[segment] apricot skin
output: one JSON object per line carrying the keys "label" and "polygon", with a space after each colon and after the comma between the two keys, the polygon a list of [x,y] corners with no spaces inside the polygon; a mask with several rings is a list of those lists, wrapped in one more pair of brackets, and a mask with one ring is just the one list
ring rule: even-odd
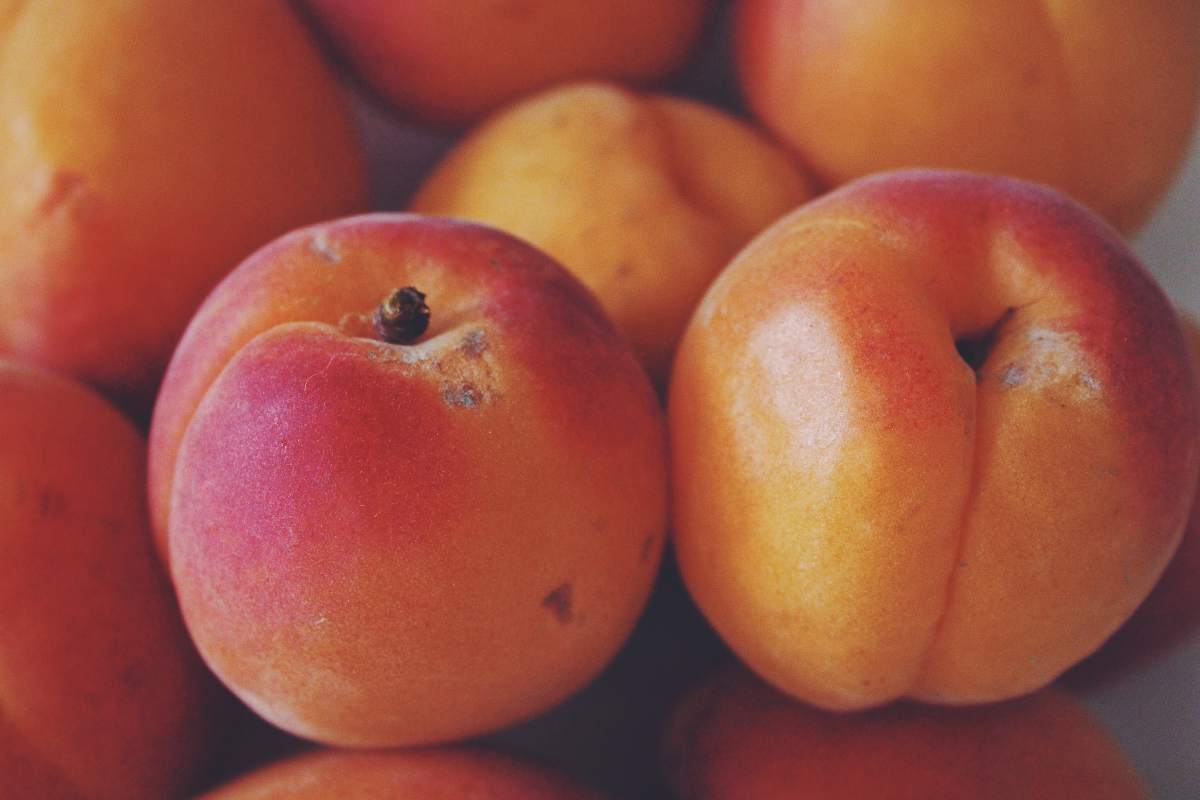
{"label": "apricot skin", "polygon": [[[406,215],[370,215],[294,232],[253,255],[212,294],[191,325],[167,374],[152,428],[150,491],[161,551],[167,554],[188,627],[210,667],[257,713],[293,733],[336,744],[383,746],[441,741],[481,733],[535,714],[571,693],[599,671],[626,637],[646,600],[662,550],[666,509],[665,440],[661,410],[642,370],[585,290],[547,257],[508,235],[478,226]],[[377,341],[369,317],[390,291],[410,284],[427,293],[431,327],[415,346]]]}
{"label": "apricot skin", "polygon": [[376,752],[321,751],[292,759],[252,773],[204,796],[201,800],[253,800],[271,798],[279,800],[324,800],[329,797],[370,799],[388,797],[397,800],[585,800],[601,800],[600,795],[571,783],[546,770],[497,754],[474,748],[447,748],[400,752]]}
{"label": "apricot skin", "polygon": [[195,4],[178,0],[98,0],[84,3],[13,3],[0,6],[0,117],[13,123],[0,126],[0,353],[46,366],[94,385],[133,411],[147,413],[172,348],[206,293],[243,258],[260,245],[294,227],[365,208],[367,183],[358,142],[334,81],[312,41],[285,1],[263,0],[216,4],[198,14]]}
{"label": "apricot skin", "polygon": [[[758,674],[788,693],[833,710],[870,707],[904,696],[955,704],[1001,700],[1038,689],[1100,646],[1148,595],[1180,541],[1197,475],[1197,393],[1183,334],[1167,300],[1112,230],[1082,208],[1047,189],[1005,178],[914,170],[858,181],[784,218],[741,252],[705,296],[681,344],[672,380],[670,413],[676,551],[690,592],[719,633]],[[954,343],[991,333],[990,351],[975,370],[959,357]]]}
{"label": "apricot skin", "polygon": [[[1168,567],[1150,594],[1133,615],[1098,651],[1071,671],[1068,676],[1072,683],[1083,684],[1096,683],[1118,677],[1179,644],[1200,629],[1200,484],[1193,495],[1191,512],[1180,544]],[[1184,327],[1189,342],[1194,374],[1200,375],[1200,328],[1193,319],[1183,317]]]}
{"label": "apricot skin", "polygon": [[468,4],[428,0],[406,0],[403,4],[384,0],[307,0],[308,7],[363,78],[397,107],[433,124],[463,124],[530,93],[573,80],[596,78],[639,84],[659,79],[680,66],[698,36],[709,4],[706,0],[658,0],[650,4],[636,0],[479,0]]}
{"label": "apricot skin", "polygon": [[471,133],[430,175],[411,204],[414,211],[469,219],[503,229],[546,251],[594,291],[617,328],[624,334],[656,383],[664,386],[675,346],[690,314],[716,273],[741,246],[775,219],[816,194],[797,164],[773,143],[739,120],[700,103],[659,95],[640,95],[606,84],[577,84],[548,91],[503,110]]}
{"label": "apricot skin", "polygon": [[189,643],[165,575],[152,547],[144,500],[145,444],[129,423],[93,393],[67,379],[0,360],[0,572],[0,608],[4,609],[4,634],[0,646],[0,785],[6,798],[133,798],[178,796],[190,787],[209,752],[215,724],[210,712],[217,689]]}
{"label": "apricot skin", "polygon": [[1016,701],[972,709],[947,709],[903,704],[860,714],[830,714],[804,706],[767,687],[742,670],[727,669],[694,689],[677,710],[665,741],[665,765],[679,800],[789,800],[800,797],[847,800],[1140,800],[1149,797],[1135,773],[1109,736],[1066,694],[1051,689]]}
{"label": "apricot skin", "polygon": [[1200,96],[1200,4],[1193,0],[1007,0],[907,2],[903,0],[740,0],[737,10],[738,67],[742,88],[753,111],[831,187],[877,171],[911,167],[943,167],[1010,175],[1049,184],[1085,203],[1127,233],[1141,225],[1169,184],[1188,147]]}

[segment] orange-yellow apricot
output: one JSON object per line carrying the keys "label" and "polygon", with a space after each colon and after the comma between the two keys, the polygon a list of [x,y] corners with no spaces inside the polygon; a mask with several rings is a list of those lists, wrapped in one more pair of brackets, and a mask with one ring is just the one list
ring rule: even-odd
{"label": "orange-yellow apricot", "polygon": [[737,7],[737,58],[742,88],[755,113],[833,187],[871,172],[906,167],[944,167],[1005,174],[1046,183],[1084,202],[1127,233],[1140,225],[1168,186],[1187,149],[1200,98],[1200,3],[1195,0],[908,0],[739,0]]}
{"label": "orange-yellow apricot", "polygon": [[218,692],[188,640],[164,571],[153,550],[145,504],[145,441],[123,417],[92,392],[66,378],[0,360],[0,607],[3,611],[0,662],[0,795],[17,799],[174,797],[188,791],[208,756],[215,731],[211,705]]}
{"label": "orange-yellow apricot", "polygon": [[783,218],[741,252],[708,291],[681,342],[670,390],[675,546],[685,580],[703,613],[749,666],[774,685],[801,699],[832,709],[865,708],[903,697],[955,704],[995,701],[1037,690],[1093,651],[1131,615],[1158,580],[1180,540],[1196,484],[1200,439],[1200,405],[1183,334],[1168,300],[1112,229],[1080,206],[1053,191],[1011,179],[954,172],[909,171],[860,180]]}
{"label": "orange-yellow apricot", "polygon": [[0,3],[0,210],[0,354],[42,364],[91,384],[135,410],[148,410],[163,369],[190,316],[220,278],[257,247],[296,226],[358,210],[366,204],[365,176],[358,144],[335,83],[302,25],[283,0],[244,0],[200,6],[184,0],[90,0],[86,2]]}
{"label": "orange-yellow apricot", "polygon": [[595,294],[657,383],[665,383],[674,347],[695,305],[720,268],[751,238],[778,217],[814,196],[816,190],[789,156],[747,124],[701,103],[659,95],[639,95],[606,84],[578,84],[549,91],[510,107],[481,125],[440,164],[420,189],[412,205],[414,211],[472,219],[508,231],[546,251],[583,281]]}
{"label": "orange-yellow apricot", "polygon": [[399,108],[427,121],[445,124],[463,124],[532,92],[574,80],[596,78],[641,84],[660,78],[680,66],[700,32],[710,0],[495,0],[473,0],[469,3],[434,0],[354,0],[307,0],[307,5],[365,80]]}

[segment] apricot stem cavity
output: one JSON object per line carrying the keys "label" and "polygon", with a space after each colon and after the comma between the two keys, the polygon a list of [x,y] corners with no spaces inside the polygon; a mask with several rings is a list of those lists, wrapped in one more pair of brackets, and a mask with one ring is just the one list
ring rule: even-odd
{"label": "apricot stem cavity", "polygon": [[991,327],[978,336],[958,339],[955,343],[956,349],[963,360],[976,374],[981,373],[1004,328],[1017,311],[1016,307],[1009,307]]}
{"label": "apricot stem cavity", "polygon": [[410,286],[394,290],[380,305],[375,315],[375,325],[377,332],[383,341],[394,344],[411,344],[427,330],[432,312],[425,302],[426,295],[414,287]]}

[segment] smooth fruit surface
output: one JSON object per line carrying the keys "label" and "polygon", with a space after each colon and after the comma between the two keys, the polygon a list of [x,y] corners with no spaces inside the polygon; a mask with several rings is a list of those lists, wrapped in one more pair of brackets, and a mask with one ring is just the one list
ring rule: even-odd
{"label": "smooth fruit surface", "polygon": [[291,228],[363,208],[366,201],[365,177],[358,143],[333,79],[303,27],[282,0],[248,0],[203,8],[182,0],[96,0],[92,2],[0,3],[0,170],[0,353],[65,372],[140,410],[147,409],[172,349],[205,294],[248,253]]}
{"label": "smooth fruit surface", "polygon": [[209,716],[216,689],[188,640],[165,574],[153,550],[144,500],[145,444],[130,424],[100,398],[73,381],[0,360],[0,606],[5,611],[0,650],[0,782],[5,798],[123,798],[179,796],[190,787],[210,749],[214,725]]}
{"label": "smooth fruit surface", "polygon": [[1016,701],[970,709],[934,708],[903,704],[860,714],[828,714],[788,699],[740,670],[726,670],[694,689],[677,710],[665,742],[665,764],[679,800],[788,800],[811,797],[832,800],[1138,800],[1149,797],[1134,771],[1112,740],[1081,706],[1064,693],[1048,690]]}
{"label": "smooth fruit surface", "polygon": [[[1072,671],[1070,676],[1073,682],[1090,683],[1118,677],[1164,653],[1200,630],[1200,501],[1200,486],[1196,486],[1192,508],[1181,543],[1170,563],[1151,593],[1127,622],[1094,654]],[[1200,328],[1193,319],[1184,316],[1184,326],[1190,346],[1193,371],[1200,376]]]}
{"label": "smooth fruit surface", "polygon": [[428,177],[412,203],[415,211],[470,219],[505,230],[548,252],[593,291],[657,383],[665,384],[674,348],[688,318],[716,273],[748,240],[780,216],[816,194],[797,164],[773,143],[745,123],[702,103],[658,95],[640,95],[606,84],[577,84],[555,89],[507,108],[473,131]]}
{"label": "smooth fruit surface", "polygon": [[715,628],[756,672],[790,694],[831,709],[864,708],[904,696],[955,704],[994,701],[1036,690],[1100,646],[1148,595],[1180,541],[1197,478],[1197,392],[1183,333],[1170,304],[1113,231],[1087,211],[1052,191],[1015,180],[952,172],[910,171],[858,181],[782,219],[743,250],[706,294],[680,346],[670,392],[676,551],[689,589]]}
{"label": "smooth fruit surface", "polygon": [[[291,233],[252,256],[212,294],[186,333],[168,372],[151,431],[151,501],[161,552],[167,554],[187,624],[205,659],[238,696],[264,717],[291,732],[332,743],[383,746],[462,738],[528,717],[568,695],[598,672],[627,636],[649,593],[663,544],[666,508],[665,443],[662,414],[645,374],[586,290],[549,258],[514,238],[482,226],[415,216],[382,214],[348,219]],[[431,316],[428,329],[410,344],[382,342],[373,320],[381,301],[403,286],[424,291]]]}
{"label": "smooth fruit surface", "polygon": [[914,4],[903,0],[740,0],[736,8],[739,80],[753,111],[831,186],[881,170],[911,167],[956,168],[1010,175],[1050,184],[1096,210],[1121,229],[1130,232],[1143,221],[1170,182],[1186,151],[1200,98],[1200,3],[1195,0],[939,0]]}
{"label": "smooth fruit surface", "polygon": [[483,750],[459,748],[438,750],[434,749],[405,752],[317,752],[289,760],[260,770],[204,796],[204,800],[323,800],[330,797],[367,800],[390,798],[397,800],[575,800],[600,800],[600,795],[573,784],[544,769]]}
{"label": "smooth fruit surface", "polygon": [[532,92],[574,80],[599,77],[637,84],[660,78],[680,65],[698,36],[709,4],[706,0],[538,0],[476,0],[470,3],[412,0],[399,3],[388,0],[307,0],[307,5],[364,78],[396,106],[430,122],[456,124],[467,122]]}

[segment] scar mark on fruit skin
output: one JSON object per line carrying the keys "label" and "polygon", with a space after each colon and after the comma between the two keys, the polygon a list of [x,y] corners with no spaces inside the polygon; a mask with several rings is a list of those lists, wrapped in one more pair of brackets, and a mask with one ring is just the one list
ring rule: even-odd
{"label": "scar mark on fruit skin", "polygon": [[302,387],[302,391],[307,391],[309,383],[312,379],[328,371],[334,360],[338,358],[341,354],[335,353],[329,357],[329,359],[324,367],[308,376],[305,380]]}
{"label": "scar mark on fruit skin", "polygon": [[[476,409],[502,397],[492,361],[490,340],[484,327],[472,327],[461,333],[439,334],[428,341],[409,346],[384,345],[374,347],[368,351],[367,358],[377,362],[398,362],[412,368],[414,373],[425,374],[437,381],[441,398],[446,405],[455,408]],[[343,331],[353,327],[353,320],[343,319]]]}
{"label": "scar mark on fruit skin", "polygon": [[447,386],[442,389],[442,399],[447,405],[466,408],[475,408],[483,401],[483,397],[479,390],[471,383],[464,383],[457,385]]}
{"label": "scar mark on fruit skin", "polygon": [[1053,389],[1061,393],[1057,401],[1061,406],[1071,394],[1061,395],[1062,392],[1073,393],[1073,402],[1086,401],[1103,393],[1104,383],[1095,373],[1085,354],[1081,353],[1072,335],[1050,330],[1033,330],[1026,334],[1027,348],[1017,359],[1006,364],[999,372],[1000,385],[1005,390],[1020,387],[1044,392]]}
{"label": "scar mark on fruit skin", "polygon": [[322,230],[316,233],[310,240],[309,245],[311,250],[319,255],[327,262],[333,264],[340,264],[342,257],[340,250],[329,239],[326,231]]}
{"label": "scar mark on fruit skin", "polygon": [[542,601],[541,606],[552,612],[561,624],[568,624],[573,620],[572,601],[572,586],[568,581],[553,589]]}
{"label": "scar mark on fruit skin", "polygon": [[488,344],[485,329],[477,328],[470,331],[465,335],[460,346],[460,351],[465,355],[471,358],[479,358],[488,348]]}
{"label": "scar mark on fruit skin", "polygon": [[1001,382],[1004,387],[1009,388],[1015,387],[1023,383],[1025,379],[1025,371],[1020,365],[1014,364],[1010,364],[1006,366],[1001,375]]}

